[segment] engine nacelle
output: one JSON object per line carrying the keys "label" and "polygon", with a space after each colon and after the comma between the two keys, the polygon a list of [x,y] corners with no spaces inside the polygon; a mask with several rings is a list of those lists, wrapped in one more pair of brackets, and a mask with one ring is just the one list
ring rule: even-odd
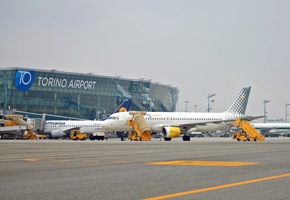
{"label": "engine nacelle", "polygon": [[61,130],[53,130],[52,132],[51,130],[51,135],[52,139],[56,139],[61,138],[65,136],[65,133]]}
{"label": "engine nacelle", "polygon": [[164,136],[164,138],[170,138],[179,137],[181,133],[181,131],[179,127],[163,127],[162,132]]}

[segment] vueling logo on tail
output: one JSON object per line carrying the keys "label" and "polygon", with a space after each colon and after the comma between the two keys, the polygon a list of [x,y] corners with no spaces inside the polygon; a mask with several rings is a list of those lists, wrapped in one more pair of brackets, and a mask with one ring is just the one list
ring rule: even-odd
{"label": "vueling logo on tail", "polygon": [[17,69],[15,76],[14,82],[17,89],[21,91],[27,91],[32,85],[34,81],[34,71],[18,70]]}
{"label": "vueling logo on tail", "polygon": [[252,87],[246,87],[242,89],[235,100],[234,101],[230,107],[226,112],[230,113],[245,114],[246,109],[249,96],[251,88]]}

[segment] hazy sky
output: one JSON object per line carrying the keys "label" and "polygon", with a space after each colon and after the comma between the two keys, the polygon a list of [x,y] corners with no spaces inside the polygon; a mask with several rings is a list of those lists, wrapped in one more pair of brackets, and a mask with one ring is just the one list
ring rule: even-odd
{"label": "hazy sky", "polygon": [[[118,76],[135,79],[143,78],[150,79],[179,88],[179,101],[177,111],[185,111],[185,101],[190,101],[187,105],[188,111],[192,111],[197,104],[197,111],[207,111],[207,94],[216,94],[212,112],[226,111],[243,86],[252,86],[250,97],[246,113],[253,115],[262,115],[264,111],[263,100],[272,100],[267,105],[268,117],[272,119],[285,118],[285,104],[290,102],[290,0],[284,0],[177,0],[146,0],[142,1],[134,0],[23,0],[0,0],[0,67],[19,67],[38,68],[87,73],[91,72],[101,75]],[[290,114],[290,105],[288,109]]]}

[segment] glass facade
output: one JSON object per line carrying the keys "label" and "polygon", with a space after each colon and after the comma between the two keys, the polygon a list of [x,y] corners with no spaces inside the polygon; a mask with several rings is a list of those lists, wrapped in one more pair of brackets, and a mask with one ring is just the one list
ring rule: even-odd
{"label": "glass facade", "polygon": [[0,110],[15,109],[19,111],[38,113],[43,113],[86,119],[94,119],[106,116],[108,114],[112,113],[125,98],[131,98],[132,102],[130,110],[157,111],[175,111],[179,92],[177,88],[170,86],[141,79],[137,80],[126,79],[118,77],[101,76],[93,74],[83,74],[57,71],[55,70],[40,70],[24,68],[9,68],[5,69],[0,69]]}

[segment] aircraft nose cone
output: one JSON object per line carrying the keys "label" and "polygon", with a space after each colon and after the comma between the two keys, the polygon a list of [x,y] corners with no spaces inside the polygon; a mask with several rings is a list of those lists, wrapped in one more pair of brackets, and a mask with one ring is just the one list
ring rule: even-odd
{"label": "aircraft nose cone", "polygon": [[105,120],[102,124],[103,128],[106,129],[110,129],[110,128],[112,125],[112,123]]}

